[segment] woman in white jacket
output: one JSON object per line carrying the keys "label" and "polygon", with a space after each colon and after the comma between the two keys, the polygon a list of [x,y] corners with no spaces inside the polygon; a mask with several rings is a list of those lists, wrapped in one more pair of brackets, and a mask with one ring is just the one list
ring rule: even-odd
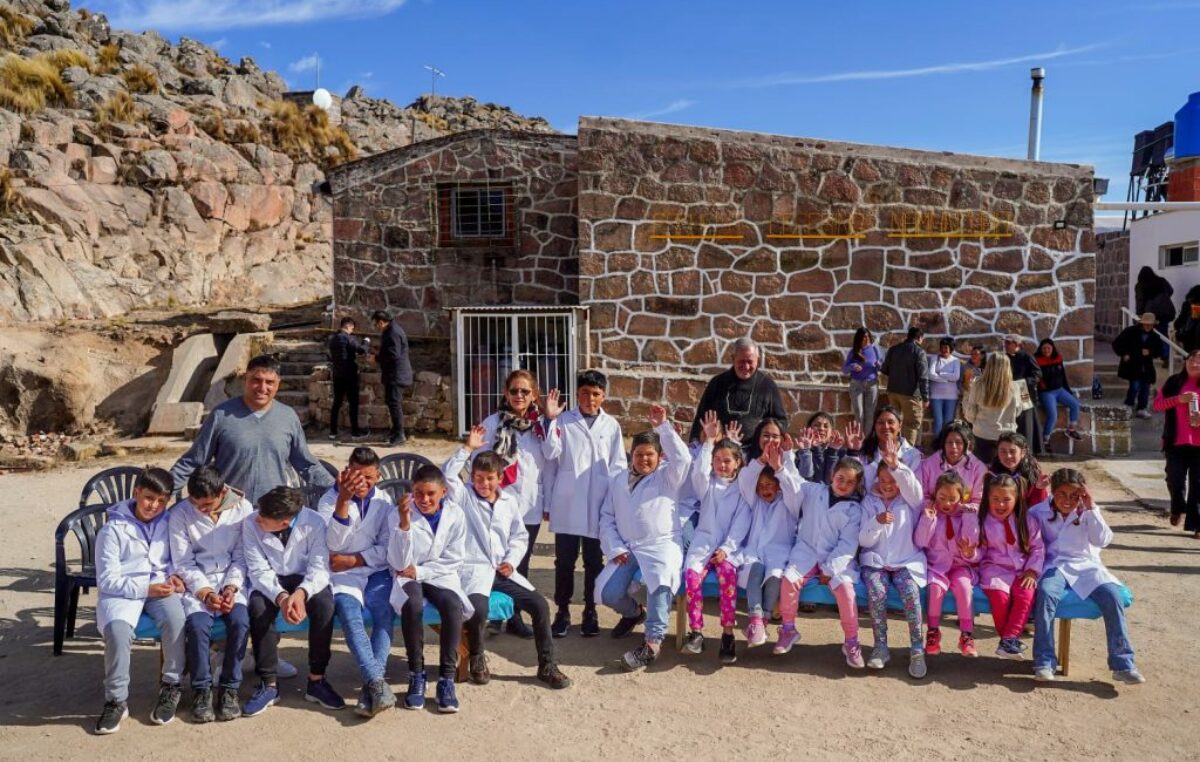
{"label": "woman in white jacket", "polygon": [[97,534],[95,556],[98,599],[96,610],[97,626],[104,640],[105,683],[105,705],[95,727],[96,734],[111,734],[119,730],[121,720],[128,716],[127,706],[131,649],[135,629],[143,611],[155,621],[161,632],[162,659],[160,692],[150,719],[157,725],[172,722],[181,695],[180,680],[185,664],[185,616],[180,594],[185,590],[183,580],[173,574],[170,559],[168,523],[164,510],[172,492],[173,478],[164,469],[150,468],[135,479],[132,499],[111,506],[107,512],[107,521]]}
{"label": "woman in white jacket", "polygon": [[971,386],[963,400],[963,414],[965,419],[972,424],[975,441],[975,456],[984,463],[991,464],[996,455],[997,445],[1000,435],[1017,431],[1017,419],[1021,409],[1021,397],[1025,385],[1024,381],[1013,381],[1009,357],[1001,352],[989,353],[983,373]]}
{"label": "woman in white jacket", "polygon": [[[172,508],[168,517],[171,554],[175,572],[184,582],[188,592],[182,598],[186,621],[187,670],[191,676],[193,696],[191,713],[194,722],[227,721],[241,716],[238,692],[242,679],[242,664],[249,635],[248,590],[242,542],[242,522],[254,509],[241,493],[227,486],[220,472],[214,466],[201,466],[188,479],[188,498]],[[224,620],[226,629],[224,656],[215,713],[210,664],[210,636],[213,623],[218,616]]]}
{"label": "woman in white jacket", "polygon": [[[680,541],[680,529],[676,516],[679,493],[691,466],[691,460],[685,445],[666,418],[666,410],[655,404],[650,408],[650,421],[654,429],[634,436],[630,472],[613,477],[601,514],[599,538],[609,562],[595,583],[602,602],[623,616],[613,631],[613,637],[622,637],[641,621],[646,623],[644,644],[624,654],[623,663],[630,670],[640,669],[653,662],[665,637],[671,601],[680,584],[683,556]],[[647,589],[647,607],[640,606],[630,595],[629,588],[638,570]]]}

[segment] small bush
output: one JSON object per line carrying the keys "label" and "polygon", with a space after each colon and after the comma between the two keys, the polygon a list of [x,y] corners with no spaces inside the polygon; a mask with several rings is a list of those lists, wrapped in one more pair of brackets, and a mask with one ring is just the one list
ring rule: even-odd
{"label": "small bush", "polygon": [[0,6],[0,45],[11,50],[21,43],[33,29],[34,22],[23,14],[7,6]]}
{"label": "small bush", "polygon": [[61,72],[72,67],[80,67],[92,72],[94,65],[92,59],[83,51],[76,49],[61,49],[42,54],[42,56]]}
{"label": "small bush", "polygon": [[102,103],[95,107],[93,113],[95,121],[103,128],[115,123],[133,123],[141,120],[142,116],[132,96],[124,91],[117,91]]}
{"label": "small bush", "polygon": [[12,174],[8,168],[0,168],[0,215],[8,215],[18,211],[22,208],[22,198],[17,192]]}
{"label": "small bush", "polygon": [[236,123],[231,131],[229,131],[229,142],[236,144],[239,143],[257,143],[261,142],[262,138],[260,130],[254,125],[248,122],[242,121]]}
{"label": "small bush", "polygon": [[142,64],[138,64],[125,71],[122,75],[123,80],[130,91],[135,93],[150,94],[156,94],[159,90],[158,78],[153,69]]}
{"label": "small bush", "polygon": [[228,142],[228,136],[223,117],[219,115],[213,115],[200,122],[201,129],[207,134],[214,139],[223,142]]}
{"label": "small bush", "polygon": [[302,111],[294,102],[276,101],[267,104],[267,115],[264,121],[264,130],[272,146],[296,160],[308,160],[327,168],[356,158],[357,151],[348,135],[343,129],[331,126],[326,112],[313,104]]}
{"label": "small bush", "polygon": [[434,129],[441,131],[449,131],[449,124],[446,119],[430,113],[422,111],[416,111],[415,118],[419,121]]}
{"label": "small bush", "polygon": [[119,59],[120,49],[118,45],[114,43],[108,43],[100,47],[96,67],[97,73],[104,74],[110,74],[115,72],[119,67]]}
{"label": "small bush", "polygon": [[39,111],[49,105],[70,107],[74,102],[72,89],[62,80],[60,70],[43,55],[30,59],[25,59],[15,55],[7,55],[0,63],[0,107],[27,114]]}

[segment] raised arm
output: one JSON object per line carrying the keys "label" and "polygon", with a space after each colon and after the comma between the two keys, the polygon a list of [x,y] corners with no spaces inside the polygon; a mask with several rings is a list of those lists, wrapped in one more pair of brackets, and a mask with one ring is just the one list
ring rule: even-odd
{"label": "raised arm", "polygon": [[447,487],[447,493],[451,501],[463,507],[467,498],[467,488],[460,475],[470,458],[472,451],[464,446],[460,446],[455,452],[444,464],[442,468]]}
{"label": "raised arm", "polygon": [[686,445],[676,432],[670,421],[663,420],[655,426],[667,460],[664,476],[667,488],[676,496],[686,479],[692,464],[692,459]]}
{"label": "raised arm", "polygon": [[707,494],[711,485],[712,463],[714,447],[712,441],[705,441],[699,450],[690,470],[690,476],[692,487],[698,499],[702,502]]}

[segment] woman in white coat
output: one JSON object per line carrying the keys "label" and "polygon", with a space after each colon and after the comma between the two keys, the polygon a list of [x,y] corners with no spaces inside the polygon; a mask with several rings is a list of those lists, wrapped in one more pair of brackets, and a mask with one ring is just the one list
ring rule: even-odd
{"label": "woman in white coat", "polygon": [[1119,580],[1107,570],[1100,558],[1100,550],[1111,542],[1113,534],[1088,489],[1084,475],[1075,469],[1061,468],[1051,476],[1051,498],[1030,510],[1030,514],[1039,524],[1046,550],[1044,569],[1038,584],[1033,613],[1035,628],[1033,659],[1035,680],[1054,681],[1057,665],[1054,632],[1055,616],[1059,602],[1069,587],[1081,598],[1093,601],[1101,610],[1105,624],[1109,667],[1115,681],[1131,684],[1144,683],[1145,679],[1135,666],[1133,648],[1130,642]]}
{"label": "woman in white coat", "polygon": [[397,577],[392,589],[391,603],[400,616],[410,675],[404,707],[415,710],[423,707],[427,682],[423,656],[424,637],[423,607],[426,600],[433,605],[441,617],[439,672],[437,699],[439,712],[458,712],[459,703],[455,694],[454,681],[463,621],[473,615],[473,608],[461,581],[466,554],[465,545],[467,526],[464,510],[452,500],[446,500],[447,483],[441,471],[434,466],[423,466],[414,473],[412,492],[403,499],[399,508],[399,523],[389,543],[388,560]]}
{"label": "woman in white coat", "polygon": [[856,421],[851,421],[847,426],[845,435],[848,455],[857,457],[864,464],[864,491],[873,488],[875,470],[874,466],[881,460],[882,454],[881,448],[884,443],[891,441],[897,442],[899,459],[916,474],[922,461],[921,451],[901,435],[901,415],[897,409],[888,404],[877,407],[870,431],[865,431]]}
{"label": "woman in white coat", "polygon": [[[623,616],[613,631],[614,638],[624,636],[639,622],[645,621],[645,638],[643,644],[625,654],[622,661],[627,669],[636,670],[647,666],[656,659],[666,632],[671,601],[681,582],[683,562],[679,524],[676,519],[678,497],[692,463],[686,446],[666,417],[666,410],[653,404],[649,412],[653,430],[638,434],[632,441],[632,462],[628,474],[619,474],[613,478],[601,513],[600,536],[602,547],[609,561],[596,583],[600,599]],[[647,606],[643,607],[630,596],[629,588],[639,570],[647,590]]]}
{"label": "woman in white coat", "polygon": [[127,714],[130,659],[134,630],[143,611],[155,621],[161,633],[162,656],[160,692],[150,719],[156,724],[165,724],[173,720],[181,694],[180,679],[185,665],[184,612],[180,594],[185,590],[183,581],[171,572],[168,523],[164,510],[173,490],[173,477],[163,469],[150,468],[135,479],[132,499],[111,506],[107,512],[107,521],[97,534],[95,555],[98,598],[96,609],[97,625],[104,639],[105,667],[105,705],[94,729],[97,734],[114,734]]}
{"label": "woman in white coat", "polygon": [[[172,563],[176,573],[184,582],[188,592],[182,598],[186,621],[187,670],[191,676],[193,722],[201,723],[216,720],[228,721],[241,716],[238,692],[242,679],[242,664],[249,635],[248,591],[242,541],[242,522],[254,509],[241,493],[227,486],[220,472],[214,466],[202,466],[194,471],[188,478],[188,498],[173,507],[169,514],[169,532]],[[214,710],[210,656],[210,638],[212,625],[218,616],[225,621],[226,633],[223,663]]]}

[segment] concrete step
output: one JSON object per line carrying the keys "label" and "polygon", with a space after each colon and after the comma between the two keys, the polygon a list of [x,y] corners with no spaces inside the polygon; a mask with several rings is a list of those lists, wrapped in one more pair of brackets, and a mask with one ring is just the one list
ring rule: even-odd
{"label": "concrete step", "polygon": [[276,396],[277,400],[294,408],[298,412],[302,409],[308,411],[309,396],[307,391],[291,390],[280,390]]}
{"label": "concrete step", "polygon": [[303,391],[307,394],[308,383],[309,379],[309,375],[282,375],[280,381],[280,391]]}
{"label": "concrete step", "polygon": [[325,354],[327,350],[327,346],[324,342],[305,340],[281,340],[277,338],[271,345],[272,351],[282,354],[297,353],[318,353]]}

